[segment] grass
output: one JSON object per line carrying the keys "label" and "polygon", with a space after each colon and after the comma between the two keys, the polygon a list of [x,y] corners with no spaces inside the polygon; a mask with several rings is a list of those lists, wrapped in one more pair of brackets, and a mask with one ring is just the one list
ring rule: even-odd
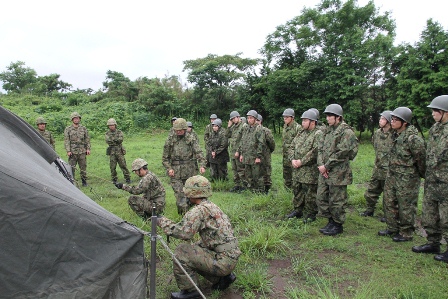
{"label": "grass", "polygon": [[[324,236],[317,231],[326,224],[326,219],[320,219],[307,225],[298,219],[286,220],[284,216],[292,209],[292,193],[283,188],[280,137],[276,135],[277,147],[273,155],[273,187],[269,195],[255,195],[248,192],[237,194],[226,192],[233,186],[232,180],[214,183],[214,193],[211,200],[218,204],[231,219],[243,252],[235,271],[239,279],[231,287],[231,291],[239,294],[243,298],[403,298],[447,298],[448,286],[448,269],[447,264],[434,261],[432,255],[413,254],[410,249],[413,244],[423,244],[426,240],[416,234],[413,242],[393,243],[390,238],[377,236],[377,231],[386,227],[375,217],[362,217],[358,214],[365,209],[364,190],[373,168],[374,152],[370,143],[365,141],[360,145],[359,154],[352,164],[354,175],[354,184],[348,187],[349,197],[349,207],[343,235],[333,237]],[[128,193],[117,189],[111,183],[108,158],[105,154],[106,145],[101,135],[92,139],[92,153],[88,160],[89,187],[81,189],[90,197],[108,210],[145,231],[150,231],[150,226],[135,215],[127,205]],[[173,192],[161,163],[162,151],[167,132],[136,134],[125,138],[128,166],[136,158],[142,158],[148,161],[150,170],[159,176],[167,190],[166,216],[175,220],[180,219],[177,213]],[[172,262],[169,255],[159,243],[157,249],[157,298],[168,298],[170,292],[178,291],[172,272]],[[269,276],[269,269],[275,260],[290,260],[290,266],[282,270],[281,279],[285,280],[285,287],[280,293],[275,289],[274,278]],[[223,298],[219,292],[211,292],[208,283],[202,278],[199,286],[205,289],[206,298]],[[66,159],[62,138],[58,137],[56,147],[62,158]],[[172,250],[182,241],[171,239],[169,245]],[[381,215],[381,205],[377,205],[375,213]],[[144,250],[150,255],[149,239]],[[132,180],[135,184],[139,179],[133,174]],[[421,196],[417,213],[421,214]],[[121,171],[117,168],[120,180],[123,181]]]}

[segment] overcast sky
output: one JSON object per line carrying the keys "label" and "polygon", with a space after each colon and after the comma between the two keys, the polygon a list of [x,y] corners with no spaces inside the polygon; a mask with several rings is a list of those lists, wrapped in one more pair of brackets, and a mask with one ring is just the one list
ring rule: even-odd
{"label": "overcast sky", "polygon": [[[2,2],[0,16],[0,73],[12,62],[22,61],[40,76],[56,73],[61,75],[61,79],[80,89],[91,88],[95,90],[101,88],[108,70],[120,72],[132,80],[145,76],[151,78],[178,75],[185,79],[186,73],[182,72],[183,61],[204,57],[208,54],[233,55],[242,51],[243,57],[258,58],[258,51],[263,45],[268,34],[300,13],[304,7],[315,7],[320,0],[232,0],[222,1],[200,0],[143,1],[139,0],[118,1],[86,0],[71,1],[49,0],[16,0]],[[427,19],[432,18],[448,30],[448,1],[436,0],[373,0],[380,11],[391,11],[396,23],[396,43],[405,42],[414,43],[426,25]],[[360,6],[366,4],[368,0],[357,0]]]}

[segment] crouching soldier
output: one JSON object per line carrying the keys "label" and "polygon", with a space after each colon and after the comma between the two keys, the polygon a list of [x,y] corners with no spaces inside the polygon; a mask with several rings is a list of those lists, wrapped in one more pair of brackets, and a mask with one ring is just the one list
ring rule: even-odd
{"label": "crouching soldier", "polygon": [[212,193],[210,182],[205,177],[197,175],[186,180],[183,192],[193,205],[180,222],[176,223],[165,217],[158,218],[158,226],[169,236],[184,240],[191,240],[198,232],[200,236],[198,243],[184,242],[175,249],[175,255],[180,262],[181,266],[174,262],[173,270],[180,292],[171,293],[171,298],[180,299],[201,298],[200,294],[182,270],[181,265],[197,286],[198,279],[197,274],[202,275],[213,284],[211,289],[218,290],[224,290],[237,279],[233,271],[241,253],[228,216],[215,204],[208,200]]}
{"label": "crouching soldier", "polygon": [[[151,217],[154,204],[156,208],[156,215],[162,215],[165,207],[165,190],[161,182],[157,176],[147,169],[148,164],[145,160],[138,158],[132,162],[132,171],[142,179],[136,187],[121,183],[115,183],[115,185],[118,189],[122,189],[134,195],[130,196],[128,200],[129,206],[136,214],[145,219]],[[135,196],[140,194],[144,196]]]}

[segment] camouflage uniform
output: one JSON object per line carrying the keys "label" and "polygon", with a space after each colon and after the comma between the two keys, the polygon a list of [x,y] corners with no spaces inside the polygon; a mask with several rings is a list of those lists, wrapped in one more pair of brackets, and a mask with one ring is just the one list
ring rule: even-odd
{"label": "camouflage uniform", "polygon": [[42,131],[38,129],[38,133],[50,144],[53,149],[55,149],[55,140],[51,132],[47,130],[44,130]]}
{"label": "camouflage uniform", "polygon": [[322,137],[318,150],[317,165],[319,166],[324,165],[328,172],[328,179],[319,174],[317,194],[317,202],[320,216],[331,219],[337,224],[342,225],[345,221],[346,209],[348,196],[347,195],[347,185],[351,184],[353,179],[350,164],[350,160],[354,159],[358,150],[358,141],[352,128],[344,122],[341,122],[336,125],[327,127]]}
{"label": "camouflage uniform", "polygon": [[123,140],[124,138],[123,134],[121,130],[115,129],[115,131],[109,130],[105,133],[105,140],[108,145],[107,149],[106,154],[110,156],[110,169],[111,173],[112,181],[116,182],[118,180],[116,168],[117,162],[122,171],[126,181],[130,181],[130,173],[127,167],[125,157],[125,150],[122,145]]}
{"label": "camouflage uniform", "polygon": [[[158,224],[167,235],[184,240],[191,240],[197,232],[200,235],[199,241],[195,243],[186,242],[179,245],[175,250],[175,254],[180,263],[196,284],[199,282],[196,273],[200,274],[213,283],[217,283],[220,277],[228,275],[232,272],[236,265],[241,252],[238,247],[238,241],[234,236],[232,227],[228,217],[218,206],[204,198],[200,203],[196,205],[184,215],[183,219],[177,224],[169,219],[163,217],[159,219]],[[173,269],[178,287],[182,290],[193,291],[194,287],[187,277],[178,265],[174,262]]]}
{"label": "camouflage uniform", "polygon": [[317,127],[312,130],[302,130],[293,140],[289,149],[288,159],[291,163],[292,160],[301,160],[302,166],[298,168],[293,168],[293,191],[294,195],[293,200],[293,204],[295,211],[301,213],[302,211],[306,218],[315,218],[318,212],[316,200],[318,179],[319,175],[317,162],[318,150],[319,145],[322,139],[322,132]]}
{"label": "camouflage uniform", "polygon": [[271,130],[265,126],[261,126],[264,131],[265,135],[265,139],[264,152],[262,160],[264,161],[265,170],[264,171],[264,175],[263,182],[264,180],[265,191],[268,192],[272,184],[272,177],[271,179],[272,169],[271,156],[272,152],[275,150],[275,142],[274,137]]}
{"label": "camouflage uniform", "polygon": [[423,139],[418,136],[418,131],[412,126],[408,126],[402,133],[394,132],[392,138],[393,138],[392,145],[389,156],[389,167],[386,179],[383,198],[384,198],[387,227],[388,231],[398,233],[402,236],[407,238],[412,237],[414,230],[414,223],[416,212],[420,182],[420,177],[424,177],[425,169],[425,148]]}
{"label": "camouflage uniform", "polygon": [[302,127],[294,120],[288,125],[284,124],[282,136],[283,152],[283,173],[284,183],[287,188],[292,188],[292,166],[288,158],[288,151],[292,141],[299,132]]}
{"label": "camouflage uniform", "polygon": [[69,163],[73,170],[73,177],[75,173],[75,169],[77,162],[79,165],[81,178],[83,181],[87,181],[86,167],[87,169],[86,151],[89,150],[90,152],[90,138],[86,127],[79,125],[76,128],[73,124],[65,128],[64,135],[64,144],[66,152],[71,152],[72,154],[69,158]]}
{"label": "camouflage uniform", "polygon": [[[152,209],[155,204],[156,210],[157,215],[162,215],[165,207],[165,189],[159,179],[155,174],[148,170],[147,174],[142,178],[137,186],[131,186],[123,183],[122,189],[134,195],[129,197],[128,202],[130,207],[135,213],[141,217],[146,218],[150,217],[152,214]],[[135,195],[143,194],[143,196],[135,196]]]}
{"label": "camouflage uniform", "polygon": [[226,131],[226,135],[230,140],[230,160],[232,165],[233,177],[234,183],[237,190],[242,186],[244,178],[244,164],[239,161],[239,157],[235,157],[235,153],[237,152],[240,145],[242,135],[242,131],[246,124],[241,121],[237,124],[232,124]]}
{"label": "camouflage uniform", "polygon": [[[227,162],[229,161],[228,144],[228,139],[225,134],[225,131],[221,126],[217,132],[213,131],[210,135],[208,142],[210,148],[210,152],[207,152],[207,160],[210,165],[210,171],[212,180],[220,179],[224,180],[227,179]],[[215,158],[212,157],[212,152],[216,152]]]}
{"label": "camouflage uniform", "polygon": [[[240,144],[238,152],[243,156],[243,162],[245,171],[244,174],[244,184],[250,189],[255,192],[264,192],[264,180],[263,182],[265,166],[264,165],[263,147],[266,142],[265,132],[259,124],[255,124],[252,126],[248,125],[243,128],[241,135],[242,142]],[[259,158],[262,161],[259,163],[255,163],[255,158]]]}
{"label": "camouflage uniform", "polygon": [[174,177],[171,177],[171,185],[174,191],[176,199],[176,203],[179,214],[183,214],[188,210],[189,206],[182,189],[185,182],[188,178],[197,174],[197,171],[195,165],[200,164],[200,167],[205,167],[205,159],[199,145],[198,140],[194,138],[195,137],[186,131],[184,135],[180,136],[174,135],[168,137],[165,143],[161,162],[168,172],[170,169],[174,169]]}
{"label": "camouflage uniform", "polygon": [[[381,127],[373,134],[372,140],[375,152],[375,162],[371,178],[368,184],[367,189],[364,194],[364,198],[366,199],[367,207],[366,212],[374,212],[376,203],[378,202],[379,197],[384,190],[385,182],[388,169],[389,161],[389,152],[392,145],[392,129],[390,129],[385,133]],[[383,211],[384,209],[384,202],[383,204]]]}

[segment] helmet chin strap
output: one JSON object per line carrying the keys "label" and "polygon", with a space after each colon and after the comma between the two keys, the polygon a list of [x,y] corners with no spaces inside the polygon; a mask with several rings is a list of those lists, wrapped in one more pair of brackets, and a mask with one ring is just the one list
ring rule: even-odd
{"label": "helmet chin strap", "polygon": [[443,119],[444,115],[446,112],[447,111],[441,110],[440,111],[441,117],[440,118],[437,122],[441,123]]}

